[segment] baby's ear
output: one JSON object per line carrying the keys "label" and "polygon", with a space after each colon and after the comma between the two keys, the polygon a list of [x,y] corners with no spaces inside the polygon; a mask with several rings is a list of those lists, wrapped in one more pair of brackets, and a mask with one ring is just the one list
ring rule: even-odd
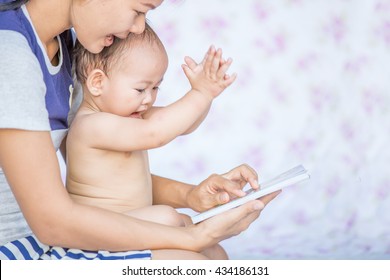
{"label": "baby's ear", "polygon": [[93,69],[88,76],[86,83],[88,90],[93,96],[98,96],[102,94],[103,83],[105,78],[107,78],[107,77],[103,71],[99,69]]}

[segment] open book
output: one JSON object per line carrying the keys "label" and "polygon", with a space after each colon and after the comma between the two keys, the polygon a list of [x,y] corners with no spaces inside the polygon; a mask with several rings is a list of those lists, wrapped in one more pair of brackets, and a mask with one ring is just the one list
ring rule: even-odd
{"label": "open book", "polygon": [[239,206],[249,201],[254,200],[283,188],[297,183],[310,178],[308,171],[301,165],[299,165],[277,176],[272,179],[267,181],[260,184],[260,189],[254,191],[251,187],[246,193],[248,193],[243,197],[237,198],[225,204],[215,207],[204,212],[198,214],[192,217],[192,221],[194,224],[198,223],[215,215],[219,214],[228,210]]}

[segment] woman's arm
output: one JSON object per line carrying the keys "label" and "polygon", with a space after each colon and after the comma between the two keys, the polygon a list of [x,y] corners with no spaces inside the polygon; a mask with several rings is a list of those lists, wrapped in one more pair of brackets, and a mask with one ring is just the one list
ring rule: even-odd
{"label": "woman's arm", "polygon": [[10,129],[0,129],[0,164],[24,215],[35,235],[44,243],[58,246],[91,250],[102,249],[112,251],[118,251],[167,248],[200,251],[236,234],[247,228],[251,222],[257,218],[263,205],[259,202],[252,202],[217,216],[196,226],[191,226],[187,228],[171,227],[140,220],[124,215],[97,208],[80,205],[73,202],[69,197],[61,180],[59,165],[49,132],[38,132]]}
{"label": "woman's arm", "polygon": [[[56,154],[48,132],[35,132],[19,130],[10,130],[0,129],[0,164],[25,217],[34,233],[43,243],[65,247],[77,248],[93,250],[102,249],[116,251],[153,248],[153,249],[170,247],[177,248],[181,246],[175,239],[182,240],[191,239],[190,234],[177,231],[173,228],[166,227],[162,229],[160,225],[146,222],[104,210],[76,204],[69,197],[62,183]],[[162,238],[157,238],[152,232],[160,232]]]}
{"label": "woman's arm", "polygon": [[175,208],[188,208],[189,206],[187,201],[187,197],[190,192],[194,189],[195,185],[188,184],[170,179],[154,175],[152,175],[153,197],[153,204],[158,205],[158,204],[169,205]]}
{"label": "woman's arm", "polygon": [[[213,174],[196,186],[153,175],[152,174],[153,192],[153,204],[166,204],[176,208],[190,208],[196,211],[203,211],[224,203],[235,197],[241,197],[245,195],[245,192],[241,190],[247,183],[254,189],[259,189],[258,176],[255,170],[245,163],[221,175],[217,174]],[[269,196],[263,200],[259,199],[264,203],[268,203]],[[274,195],[269,197],[274,197]]]}

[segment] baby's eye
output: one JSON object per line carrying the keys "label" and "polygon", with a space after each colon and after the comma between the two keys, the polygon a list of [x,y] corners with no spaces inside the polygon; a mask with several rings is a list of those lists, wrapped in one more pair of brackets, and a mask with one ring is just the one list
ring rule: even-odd
{"label": "baby's eye", "polygon": [[154,86],[153,91],[157,91],[161,88],[158,87],[155,87]]}
{"label": "baby's eye", "polygon": [[136,91],[137,91],[141,94],[145,92],[145,89],[136,89]]}
{"label": "baby's eye", "polygon": [[144,12],[136,11],[135,11],[138,17],[139,16],[145,14]]}

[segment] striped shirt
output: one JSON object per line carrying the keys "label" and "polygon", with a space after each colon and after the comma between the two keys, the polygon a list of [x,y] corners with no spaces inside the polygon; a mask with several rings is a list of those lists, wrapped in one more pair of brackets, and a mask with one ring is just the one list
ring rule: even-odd
{"label": "striped shirt", "polygon": [[76,249],[67,249],[65,248],[48,246],[41,243],[34,235],[13,241],[6,245],[0,247],[0,260],[8,259],[9,260],[116,260],[139,259],[150,259],[151,255],[150,251],[139,251],[119,252],[97,251],[88,251]]}

